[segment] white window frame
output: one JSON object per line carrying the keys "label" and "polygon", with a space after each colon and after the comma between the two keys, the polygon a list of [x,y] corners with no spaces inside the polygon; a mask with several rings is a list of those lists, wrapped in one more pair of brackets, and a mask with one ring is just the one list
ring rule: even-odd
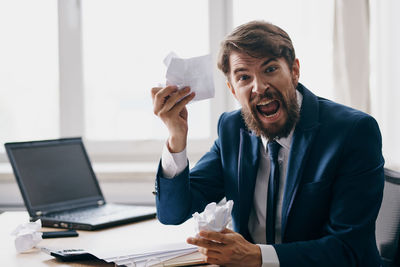
{"label": "white window frame", "polygon": [[[58,0],[59,34],[60,104],[60,137],[85,136],[84,107],[85,103],[84,98],[82,38],[81,7],[81,0]],[[96,141],[84,140],[93,161],[102,162],[137,161],[150,161],[157,160],[160,156],[165,140],[111,141]],[[216,131],[217,121],[220,114],[235,107],[235,103],[226,86],[225,79],[216,69],[214,74],[216,91],[215,98],[210,101],[210,138],[203,139],[188,140],[188,155],[190,159],[195,160],[208,150],[217,135]],[[220,42],[226,34],[232,30],[232,0],[209,0],[210,51],[215,63]]]}

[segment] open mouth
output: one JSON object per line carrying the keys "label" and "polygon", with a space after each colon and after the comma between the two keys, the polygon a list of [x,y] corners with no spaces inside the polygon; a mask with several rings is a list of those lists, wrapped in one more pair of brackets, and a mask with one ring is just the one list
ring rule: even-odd
{"label": "open mouth", "polygon": [[277,114],[280,108],[281,103],[277,100],[267,100],[262,102],[257,105],[257,110],[263,115],[267,117],[272,117]]}

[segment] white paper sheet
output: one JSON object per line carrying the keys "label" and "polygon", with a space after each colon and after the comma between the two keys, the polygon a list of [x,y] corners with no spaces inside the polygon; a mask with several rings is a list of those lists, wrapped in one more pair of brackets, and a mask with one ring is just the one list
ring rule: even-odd
{"label": "white paper sheet", "polygon": [[191,92],[195,92],[196,94],[192,102],[206,99],[213,98],[215,93],[212,70],[213,71],[211,55],[196,57],[186,59],[180,58],[172,51],[164,60],[164,64],[167,66],[166,79],[166,85],[175,85],[179,88],[183,88],[187,86],[191,87]]}

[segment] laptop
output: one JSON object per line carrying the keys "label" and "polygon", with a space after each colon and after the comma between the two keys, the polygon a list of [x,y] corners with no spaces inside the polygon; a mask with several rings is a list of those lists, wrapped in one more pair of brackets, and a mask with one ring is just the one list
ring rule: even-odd
{"label": "laptop", "polygon": [[155,206],[138,206],[107,203],[104,198],[81,138],[65,138],[61,139],[39,141],[6,143],[5,147],[27,210],[31,221],[41,219],[43,226],[61,228],[87,230],[94,230],[147,219],[154,218],[156,214]]}

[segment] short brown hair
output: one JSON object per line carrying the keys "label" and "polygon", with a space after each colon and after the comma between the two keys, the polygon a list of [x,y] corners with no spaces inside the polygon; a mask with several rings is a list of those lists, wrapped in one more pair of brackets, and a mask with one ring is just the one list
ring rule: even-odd
{"label": "short brown hair", "polygon": [[232,51],[242,52],[246,53],[250,56],[258,58],[261,58],[269,56],[278,57],[283,57],[291,68],[295,58],[295,51],[291,40],[288,34],[283,30],[277,26],[264,21],[252,21],[238,27],[222,41],[218,58],[218,68],[228,77],[230,69],[229,62],[229,58]]}

